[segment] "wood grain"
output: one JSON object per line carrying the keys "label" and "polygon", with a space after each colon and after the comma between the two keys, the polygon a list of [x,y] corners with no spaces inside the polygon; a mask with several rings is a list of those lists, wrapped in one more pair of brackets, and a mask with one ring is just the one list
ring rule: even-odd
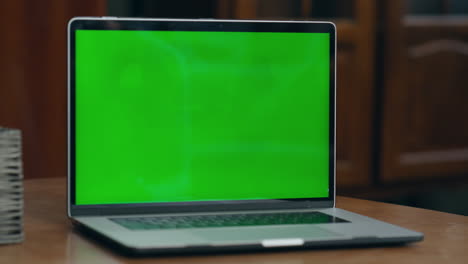
{"label": "wood grain", "polygon": [[26,238],[24,243],[14,245],[0,246],[0,263],[18,264],[25,263],[141,263],[251,263],[267,264],[338,263],[342,264],[353,263],[429,263],[465,263],[468,258],[466,247],[468,240],[468,217],[427,210],[343,197],[339,197],[337,203],[338,207],[425,233],[426,237],[424,241],[407,246],[336,249],[321,249],[278,252],[227,254],[192,256],[156,257],[133,259],[121,256],[101,245],[92,241],[73,231],[65,211],[66,206],[65,179],[61,178],[26,180],[25,185],[25,228]]}
{"label": "wood grain", "polygon": [[64,177],[66,173],[66,92],[67,88],[66,39],[66,29],[68,20],[74,16],[105,15],[106,1],[102,0],[97,1],[89,0],[79,1],[65,0],[36,1],[30,0],[19,0],[15,1],[0,1],[0,35],[3,36],[0,41],[0,56],[1,60],[0,81],[0,125],[22,129],[25,174],[25,178],[54,177]]}

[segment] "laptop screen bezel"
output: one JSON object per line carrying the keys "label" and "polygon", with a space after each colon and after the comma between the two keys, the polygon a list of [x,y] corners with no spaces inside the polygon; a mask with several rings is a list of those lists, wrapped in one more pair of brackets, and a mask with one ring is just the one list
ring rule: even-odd
{"label": "laptop screen bezel", "polygon": [[[212,211],[229,211],[265,209],[329,208],[335,206],[335,165],[336,161],[335,148],[335,124],[336,120],[335,112],[336,36],[336,26],[330,22],[302,21],[237,20],[185,19],[156,19],[79,17],[71,19],[68,25],[68,116],[67,120],[68,134],[68,165],[67,186],[68,216],[106,215],[189,212]],[[330,33],[329,121],[329,197],[320,198],[246,200],[161,203],[102,204],[90,205],[76,205],[75,180],[75,64],[75,32],[80,29],[99,30],[163,30],[186,31],[219,31],[242,32],[297,32]]]}

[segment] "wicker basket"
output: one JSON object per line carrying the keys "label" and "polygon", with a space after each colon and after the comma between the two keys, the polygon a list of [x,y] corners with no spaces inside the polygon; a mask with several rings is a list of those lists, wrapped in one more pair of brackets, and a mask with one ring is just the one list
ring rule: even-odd
{"label": "wicker basket", "polygon": [[23,241],[23,187],[22,182],[23,176],[21,146],[21,132],[18,130],[0,127],[0,244],[11,243],[15,243]]}

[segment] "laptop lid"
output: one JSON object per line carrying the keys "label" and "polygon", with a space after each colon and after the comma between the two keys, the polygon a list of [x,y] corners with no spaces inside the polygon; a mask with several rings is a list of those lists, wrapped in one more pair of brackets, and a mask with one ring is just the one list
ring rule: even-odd
{"label": "laptop lid", "polygon": [[70,216],[262,209],[315,208],[334,206],[335,180],[335,26],[327,22],[283,21],[201,20],[102,18],[75,18],[70,21],[68,29],[68,68],[69,72],[68,95],[68,212]]}

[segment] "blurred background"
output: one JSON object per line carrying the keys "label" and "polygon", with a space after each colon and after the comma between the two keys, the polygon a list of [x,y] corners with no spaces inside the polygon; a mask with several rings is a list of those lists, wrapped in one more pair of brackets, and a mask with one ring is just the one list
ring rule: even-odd
{"label": "blurred background", "polygon": [[463,0],[198,0],[44,0],[0,1],[0,126],[20,128],[23,134],[25,177],[29,179],[47,177],[66,177],[66,24],[72,16],[107,16],[199,18],[330,20],[336,23],[338,31],[337,168],[337,194],[401,204],[468,215],[468,1]]}

